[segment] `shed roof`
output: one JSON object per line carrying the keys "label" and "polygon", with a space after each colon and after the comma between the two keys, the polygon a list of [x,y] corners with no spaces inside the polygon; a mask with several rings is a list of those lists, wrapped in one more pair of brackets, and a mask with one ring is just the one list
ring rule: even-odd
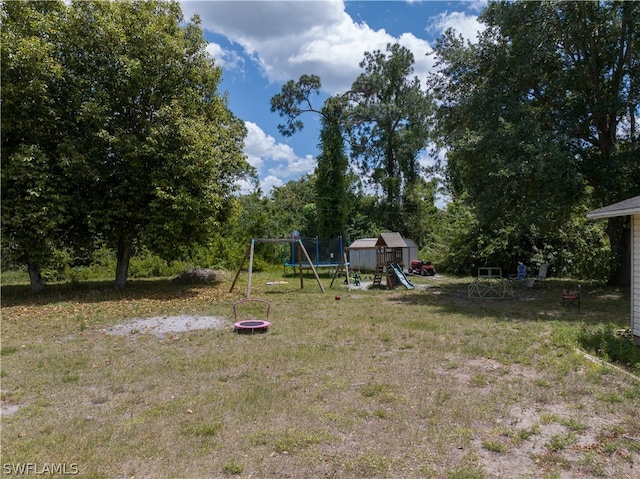
{"label": "shed roof", "polygon": [[399,232],[393,232],[389,233],[381,233],[376,243],[376,246],[385,246],[391,248],[404,248],[408,246],[402,237]]}
{"label": "shed roof", "polygon": [[589,219],[596,219],[631,215],[640,213],[640,195],[632,198],[597,209],[586,214]]}
{"label": "shed roof", "polygon": [[355,241],[345,249],[349,250],[362,249],[375,249],[376,247],[377,238],[363,238]]}
{"label": "shed roof", "polygon": [[[345,248],[347,250],[370,249],[376,249],[379,238],[362,238],[355,241]],[[417,248],[417,244],[411,239],[403,238],[405,245],[404,247],[411,248]]]}
{"label": "shed roof", "polygon": [[407,238],[403,238],[408,248],[416,248],[419,246],[412,240]]}

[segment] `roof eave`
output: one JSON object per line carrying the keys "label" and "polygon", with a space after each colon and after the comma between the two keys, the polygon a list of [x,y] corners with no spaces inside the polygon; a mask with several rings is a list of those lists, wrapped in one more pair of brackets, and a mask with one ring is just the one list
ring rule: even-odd
{"label": "roof eave", "polygon": [[586,216],[589,219],[598,219],[624,216],[640,214],[640,196],[636,196],[623,201],[600,208],[587,213]]}
{"label": "roof eave", "polygon": [[640,213],[640,209],[636,208],[629,208],[625,209],[610,211],[603,211],[595,210],[586,214],[588,219],[601,219],[613,217],[625,216],[638,214]]}

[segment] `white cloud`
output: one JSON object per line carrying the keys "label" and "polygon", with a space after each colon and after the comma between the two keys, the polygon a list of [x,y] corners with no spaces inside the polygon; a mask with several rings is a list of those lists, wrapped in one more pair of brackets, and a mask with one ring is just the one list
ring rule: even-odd
{"label": "white cloud", "polygon": [[273,137],[265,133],[257,124],[249,121],[245,122],[247,133],[244,150],[248,161],[258,172],[259,177],[263,178],[265,173],[269,173],[261,182],[261,187],[264,193],[269,193],[271,187],[280,185],[292,178],[312,172],[315,166],[315,160],[312,155],[298,156],[290,146],[283,143],[277,143]]}
{"label": "white cloud", "polygon": [[317,74],[322,80],[324,89],[331,94],[346,91],[361,72],[359,65],[365,51],[385,50],[387,44],[397,42],[413,51],[416,60],[415,71],[419,78],[424,78],[432,65],[432,58],[425,55],[433,50],[428,42],[408,33],[396,38],[389,34],[384,29],[374,30],[364,23],[357,23],[345,12],[343,0],[314,1],[222,2],[183,2],[182,6],[187,17],[199,11],[205,29],[225,36],[242,47],[247,54],[258,64],[270,82],[282,82],[298,78],[303,74]]}
{"label": "white cloud", "polygon": [[468,11],[474,11],[478,13],[482,12],[486,7],[488,3],[488,0],[474,0],[469,2],[468,7],[467,6]]}
{"label": "white cloud", "polygon": [[286,177],[297,176],[312,173],[315,168],[316,162],[315,158],[312,155],[308,154],[303,157],[297,157],[293,160],[289,161],[285,164],[281,164],[269,169],[269,172],[273,174]]}
{"label": "white cloud", "polygon": [[274,187],[278,187],[283,185],[285,183],[281,179],[272,175],[270,175],[265,178],[260,183],[261,188],[264,194],[269,195]]}
{"label": "white cloud", "polygon": [[230,70],[234,70],[243,71],[244,59],[236,52],[232,50],[225,50],[219,44],[211,42],[207,45],[206,50],[215,60],[215,64],[220,67]]}
{"label": "white cloud", "polygon": [[429,169],[434,167],[437,163],[440,158],[437,159],[433,157],[429,149],[423,149],[419,154],[417,158],[417,162],[422,168]]}
{"label": "white cloud", "polygon": [[252,182],[245,180],[240,180],[236,183],[238,188],[237,193],[241,195],[245,195],[250,194],[254,192],[254,185]]}
{"label": "white cloud", "polygon": [[[264,196],[269,195],[274,187],[278,187],[283,185],[285,183],[279,178],[271,175],[260,181],[260,187],[261,192]],[[241,180],[237,183],[238,189],[238,194],[243,195],[251,194],[255,192],[255,186],[252,182],[245,180]]]}
{"label": "white cloud", "polygon": [[[416,75],[422,80],[433,70],[434,57],[427,54],[432,53],[432,47],[427,41],[407,32],[395,38],[383,29],[374,30],[364,23],[357,23],[347,14],[342,0],[302,1],[182,1],[182,7],[187,19],[195,13],[200,13],[203,29],[226,36],[231,42],[239,45],[248,57],[258,65],[269,82],[278,83],[298,78],[303,74],[319,74],[326,92],[333,94],[347,90],[361,71],[359,65],[365,51],[385,50],[387,44],[396,42],[410,49],[414,53]],[[475,41],[477,33],[485,28],[477,21],[477,16],[468,12],[480,12],[486,5],[486,0],[476,0],[464,3],[465,12],[446,12],[429,19],[430,23],[425,30],[431,33],[442,34],[449,26],[471,41]],[[209,50],[216,59],[227,67],[242,68],[242,59],[237,52],[225,51],[217,44],[210,44]]]}
{"label": "white cloud", "polygon": [[[486,27],[478,21],[477,15],[470,15],[464,12],[445,12],[432,18],[431,24],[427,27],[427,31],[434,32],[440,34],[444,33],[447,29],[452,28],[465,39],[475,43],[477,40],[478,33],[483,31]],[[480,6],[484,2],[475,2]]]}
{"label": "white cloud", "polygon": [[260,41],[280,37],[289,37],[294,38],[320,24],[329,25],[339,19],[340,15],[344,9],[342,0],[302,1],[282,1],[270,0],[245,2],[239,1],[182,1],[182,8],[187,18],[194,13],[200,13],[204,28],[220,33],[240,43],[255,40]]}
{"label": "white cloud", "polygon": [[264,133],[264,132],[256,123],[246,121],[245,125],[247,129],[247,136],[245,140],[245,146],[244,151],[248,158],[248,162],[257,169],[260,170],[263,166],[265,158],[276,160],[293,160],[296,156],[292,148],[285,144],[277,143],[273,137]]}
{"label": "white cloud", "polygon": [[[186,19],[199,12],[202,22],[202,27],[210,32],[225,36],[232,44],[232,49],[226,49],[216,43],[210,43],[207,49],[218,65],[244,73],[245,61],[255,62],[269,82],[276,84],[298,78],[303,74],[315,74],[320,76],[326,93],[333,94],[345,91],[362,71],[359,65],[366,51],[385,50],[388,43],[399,43],[413,52],[415,75],[423,82],[433,70],[434,55],[427,55],[433,51],[429,42],[408,32],[396,38],[383,29],[374,30],[365,23],[358,23],[346,14],[343,0],[301,1],[182,1],[182,6]],[[273,186],[279,186],[292,179],[313,170],[316,161],[310,154],[300,158],[289,145],[277,142],[272,136],[268,135],[255,123],[245,122],[249,133],[244,144],[249,163],[257,169],[263,191],[268,194]],[[429,23],[425,31],[438,35],[451,27],[471,41],[475,41],[478,31],[485,29],[474,14],[486,6],[486,0],[478,0],[464,3],[464,12],[447,12],[424,20]],[[426,167],[430,162],[426,157],[419,159]]]}

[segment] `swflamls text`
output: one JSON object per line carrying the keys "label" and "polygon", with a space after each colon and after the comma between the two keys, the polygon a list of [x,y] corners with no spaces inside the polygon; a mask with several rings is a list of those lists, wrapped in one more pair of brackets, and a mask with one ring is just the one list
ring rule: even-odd
{"label": "swflamls text", "polygon": [[79,474],[79,469],[77,464],[73,463],[34,463],[27,462],[23,463],[3,463],[3,475],[75,475]]}

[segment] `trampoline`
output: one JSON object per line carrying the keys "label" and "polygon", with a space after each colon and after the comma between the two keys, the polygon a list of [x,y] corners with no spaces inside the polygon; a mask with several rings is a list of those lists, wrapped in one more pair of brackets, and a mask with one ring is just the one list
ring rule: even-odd
{"label": "trampoline", "polygon": [[234,323],[234,328],[237,333],[262,333],[267,331],[269,326],[270,326],[270,322],[262,320],[246,320]]}
{"label": "trampoline", "polygon": [[290,248],[289,255],[283,249],[283,261],[286,272],[286,267],[294,267],[311,268],[311,266],[318,268],[335,268],[339,266],[344,253],[343,241],[341,237],[333,239],[303,238],[298,235],[295,231],[293,236],[299,240],[307,251],[310,256],[306,258],[302,257],[302,253],[292,244]]}
{"label": "trampoline", "polygon": [[[263,333],[267,332],[271,323],[268,321],[271,306],[269,302],[257,299],[245,299],[234,303],[233,308],[235,321],[234,326],[234,331],[239,334],[246,334]],[[248,311],[244,314],[254,316],[258,313],[265,317],[265,320],[250,317],[246,319],[239,319],[239,309]]]}

